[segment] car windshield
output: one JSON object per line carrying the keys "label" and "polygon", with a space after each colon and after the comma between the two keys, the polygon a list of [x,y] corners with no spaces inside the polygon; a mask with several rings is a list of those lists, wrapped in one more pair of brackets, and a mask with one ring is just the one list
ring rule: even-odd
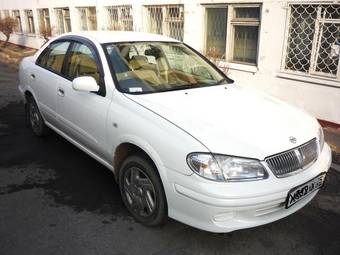
{"label": "car windshield", "polygon": [[188,47],[181,43],[157,42],[127,42],[122,43],[111,43],[103,45],[113,70],[118,82],[118,88],[121,92],[135,94],[153,93],[201,87],[206,86],[213,86],[226,83],[231,81],[203,58]]}

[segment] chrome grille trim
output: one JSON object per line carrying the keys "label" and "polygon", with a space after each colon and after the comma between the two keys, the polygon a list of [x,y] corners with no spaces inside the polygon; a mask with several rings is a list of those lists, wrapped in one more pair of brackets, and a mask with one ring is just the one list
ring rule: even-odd
{"label": "chrome grille trim", "polygon": [[277,177],[285,177],[292,174],[296,173],[298,169],[303,169],[310,164],[315,161],[318,157],[318,146],[315,138],[310,141],[300,146],[290,150],[271,156],[267,157],[265,160],[268,166]]}

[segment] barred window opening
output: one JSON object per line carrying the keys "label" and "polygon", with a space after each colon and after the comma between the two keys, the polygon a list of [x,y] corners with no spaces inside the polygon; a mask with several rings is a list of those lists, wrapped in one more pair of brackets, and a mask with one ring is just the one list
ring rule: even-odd
{"label": "barred window opening", "polygon": [[9,10],[3,10],[3,14],[5,18],[10,16]]}
{"label": "barred window opening", "polygon": [[148,32],[153,33],[160,34],[174,38],[178,40],[183,41],[184,33],[184,9],[183,5],[159,5],[155,6],[146,6],[147,12],[148,21],[147,28]]}
{"label": "barred window opening", "polygon": [[133,25],[132,6],[130,5],[122,5],[120,6],[113,6],[107,7],[107,9],[109,17],[109,25],[108,29],[113,30],[129,31],[133,31]]}
{"label": "barred window opening", "polygon": [[322,76],[332,78],[340,79],[339,63],[340,45],[340,5],[332,4],[328,5],[316,4],[309,4],[297,5],[293,4],[289,6],[290,16],[289,21],[287,45],[285,58],[284,69],[288,71],[312,75]]}
{"label": "barred window opening", "polygon": [[208,8],[206,12],[206,49],[208,57],[219,57],[223,58],[225,56],[226,48],[226,40],[227,18],[227,8]]}
{"label": "barred window opening", "polygon": [[49,10],[46,8],[42,9],[38,9],[39,23],[39,27],[40,33],[47,36],[51,36],[51,30],[50,19]]}
{"label": "barred window opening", "polygon": [[57,24],[57,33],[60,34],[64,33],[71,32],[71,24],[70,13],[69,8],[56,8],[55,11],[56,18]]}
{"label": "barred window opening", "polygon": [[244,64],[253,65],[257,65],[258,47],[258,38],[260,22],[260,5],[229,4],[221,7],[215,6],[210,6],[206,7],[206,14],[205,53],[209,58]]}
{"label": "barred window opening", "polygon": [[26,22],[26,32],[29,33],[33,33],[31,34],[35,33],[35,28],[34,24],[33,11],[31,10],[25,10]]}
{"label": "barred window opening", "polygon": [[232,40],[234,46],[233,48],[231,61],[250,64],[257,64],[258,44],[258,38],[260,19],[260,7],[235,7],[233,12],[233,16],[231,20],[232,30],[233,35]]}
{"label": "barred window opening", "polygon": [[80,18],[80,22],[81,30],[85,30],[83,31],[90,30],[96,30],[97,28],[96,9],[96,7],[79,7],[78,9]]}
{"label": "barred window opening", "polygon": [[14,30],[16,32],[21,33],[22,31],[22,27],[21,20],[20,11],[18,10],[13,10],[12,13],[13,18],[15,19],[16,23]]}

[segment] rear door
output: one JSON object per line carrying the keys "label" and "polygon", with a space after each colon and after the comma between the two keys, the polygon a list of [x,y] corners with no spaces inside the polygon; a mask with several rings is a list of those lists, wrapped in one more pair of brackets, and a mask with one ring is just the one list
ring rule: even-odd
{"label": "rear door", "polygon": [[45,120],[53,125],[56,125],[56,106],[57,102],[56,97],[57,89],[57,85],[60,81],[64,79],[61,74],[62,70],[63,62],[70,43],[69,41],[58,41],[56,42],[52,42],[41,54],[37,59],[35,68],[31,71],[30,76],[31,81],[34,87],[34,91],[36,95],[40,110]]}
{"label": "rear door", "polygon": [[[99,55],[94,45],[85,40],[77,41],[73,41],[65,61],[63,73],[67,79],[57,85],[57,115],[58,121],[67,135],[97,154],[103,155],[106,139],[106,121],[107,113],[111,100],[105,96],[105,88],[103,71]],[[72,83],[73,79],[82,76],[92,76],[100,87],[99,92],[87,92],[77,91],[72,88]]]}

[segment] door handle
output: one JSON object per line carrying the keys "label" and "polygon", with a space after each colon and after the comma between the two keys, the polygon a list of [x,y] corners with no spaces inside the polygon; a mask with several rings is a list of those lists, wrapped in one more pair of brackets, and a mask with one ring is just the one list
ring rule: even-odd
{"label": "door handle", "polygon": [[35,74],[32,74],[30,75],[31,79],[35,79]]}
{"label": "door handle", "polygon": [[64,97],[65,93],[63,89],[62,88],[58,88],[57,92],[59,96]]}

